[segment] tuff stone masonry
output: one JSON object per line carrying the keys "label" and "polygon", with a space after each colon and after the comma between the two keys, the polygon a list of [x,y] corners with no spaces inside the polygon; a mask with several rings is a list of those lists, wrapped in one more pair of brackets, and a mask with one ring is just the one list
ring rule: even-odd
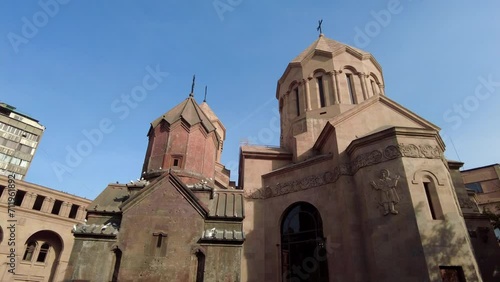
{"label": "tuff stone masonry", "polygon": [[[126,184],[110,184],[87,208],[87,221],[74,229],[75,239],[65,278],[70,281],[394,281],[497,281],[494,276],[498,267],[498,245],[483,239],[492,235],[491,230],[480,229],[488,224],[478,213],[460,177],[459,169],[462,164],[444,159],[445,146],[439,134],[439,128],[385,96],[382,68],[371,54],[321,36],[288,65],[278,83],[276,94],[280,110],[281,138],[279,147],[241,146],[238,186],[231,182],[229,171],[219,162],[227,130],[206,102],[198,104],[191,93],[187,99],[152,122],[148,134],[149,141],[140,180]],[[484,235],[468,236],[478,230]]]}

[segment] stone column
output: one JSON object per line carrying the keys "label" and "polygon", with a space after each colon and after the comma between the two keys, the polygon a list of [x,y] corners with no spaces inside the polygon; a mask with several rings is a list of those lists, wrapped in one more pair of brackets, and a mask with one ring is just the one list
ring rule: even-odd
{"label": "stone column", "polygon": [[307,98],[305,94],[304,87],[304,83],[302,79],[298,84],[299,93],[300,101],[299,105],[301,108],[301,116],[303,113],[304,115],[307,110]]}
{"label": "stone column", "polygon": [[283,108],[284,110],[282,114],[285,120],[288,120],[290,116],[290,107],[291,107],[290,103],[290,99],[289,95],[290,91],[287,91],[283,96],[283,104],[284,102]]}
{"label": "stone column", "polygon": [[54,205],[54,199],[49,197],[46,197],[42,206],[42,212],[51,213],[52,209]]}
{"label": "stone column", "polygon": [[337,100],[340,105],[342,102],[340,90],[339,83],[338,74],[342,73],[342,70],[337,70],[339,71],[334,71],[335,83],[336,90],[337,96]]}
{"label": "stone column", "polygon": [[59,215],[63,217],[68,217],[70,212],[70,208],[72,204],[69,202],[63,202],[61,206],[61,211],[60,209]]}
{"label": "stone column", "polygon": [[[365,75],[364,73],[358,72],[357,74],[360,80],[360,82],[362,90],[363,96],[363,100],[366,100],[368,96],[367,90],[368,91],[366,84]],[[361,101],[357,101],[358,103]]]}
{"label": "stone column", "polygon": [[382,84],[377,85],[379,86],[379,94],[381,95],[385,95],[385,89],[384,91],[385,86]]}
{"label": "stone column", "polygon": [[85,207],[81,206],[80,206],[77,211],[77,214],[75,219],[78,220],[79,220],[83,221],[85,218]]}
{"label": "stone column", "polygon": [[34,194],[36,198],[36,194],[35,194],[31,192],[26,192],[23,199],[21,204],[20,206],[24,208],[31,209],[32,207],[32,200]]}
{"label": "stone column", "polygon": [[333,104],[339,104],[338,95],[338,90],[336,84],[337,83],[336,80],[337,80],[335,71],[331,72],[326,73],[329,75],[329,76],[331,80],[330,87],[332,89],[333,95]]}
{"label": "stone column", "polygon": [[[330,90],[330,86],[328,82],[329,80],[326,74],[325,73],[322,77],[323,87],[323,91],[325,103],[325,107],[327,107],[333,104],[333,102],[330,98],[331,92],[330,94],[329,88]],[[319,90],[318,88],[318,92],[319,94]]]}
{"label": "stone column", "polygon": [[310,90],[309,80],[313,78],[305,78],[307,79],[303,79],[304,89],[306,104],[306,108],[309,112],[311,109]]}
{"label": "stone column", "polygon": [[38,195],[39,194],[33,193],[29,193],[30,195],[29,201],[26,205],[27,208],[32,209],[36,200],[36,199]]}

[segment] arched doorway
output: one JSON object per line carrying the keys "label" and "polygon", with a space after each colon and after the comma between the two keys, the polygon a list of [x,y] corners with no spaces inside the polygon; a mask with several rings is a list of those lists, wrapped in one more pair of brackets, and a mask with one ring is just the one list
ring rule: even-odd
{"label": "arched doorway", "polygon": [[282,281],[311,281],[318,282],[329,281],[328,276],[328,271],[327,256],[323,234],[322,222],[321,217],[317,209],[311,204],[304,202],[299,202],[290,206],[283,214],[281,226],[281,257],[283,278]]}

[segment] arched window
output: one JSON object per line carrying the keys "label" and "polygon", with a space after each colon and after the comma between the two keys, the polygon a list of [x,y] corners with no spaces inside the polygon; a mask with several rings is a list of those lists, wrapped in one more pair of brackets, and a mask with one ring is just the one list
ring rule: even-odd
{"label": "arched window", "polygon": [[440,203],[438,190],[432,178],[428,176],[424,176],[424,178],[422,182],[428,205],[430,214],[432,219],[435,220],[440,220],[444,219],[444,216],[442,207]]}
{"label": "arched window", "polygon": [[293,90],[295,96],[295,100],[296,114],[298,116],[300,116],[300,102],[299,89],[298,84]]}
{"label": "arched window", "polygon": [[29,242],[26,247],[25,254],[24,252],[23,259],[25,261],[31,261],[36,248],[36,242]]}
{"label": "arched window", "polygon": [[380,84],[379,80],[375,74],[374,73],[370,73],[370,82],[372,90],[372,94],[375,95],[381,94],[380,93]]}
{"label": "arched window", "polygon": [[204,281],[205,263],[205,254],[200,250],[199,250],[195,253],[197,261],[196,274],[196,282],[202,282]]}
{"label": "arched window", "polygon": [[351,73],[346,73],[346,75],[347,85],[350,102],[352,104],[356,104],[356,95],[355,91],[353,74]]}
{"label": "arched window", "polygon": [[[299,202],[289,207],[283,217],[281,227],[281,245],[283,281],[313,281],[317,282],[328,281],[328,270],[327,257],[323,233],[321,217],[318,211],[313,205],[303,202]],[[302,277],[298,277],[296,272],[291,270],[298,268],[308,274],[306,280]]]}
{"label": "arched window", "polygon": [[38,262],[44,263],[46,261],[47,257],[50,247],[51,246],[47,243],[43,243],[41,247],[36,260]]}
{"label": "arched window", "polygon": [[118,280],[118,276],[120,268],[122,255],[122,251],[117,247],[112,251],[114,252],[115,260],[112,277],[111,281],[113,282],[117,282]]}
{"label": "arched window", "polygon": [[326,106],[326,99],[325,95],[324,84],[323,73],[319,73],[315,75],[317,82],[319,100],[319,104],[320,108],[322,108]]}

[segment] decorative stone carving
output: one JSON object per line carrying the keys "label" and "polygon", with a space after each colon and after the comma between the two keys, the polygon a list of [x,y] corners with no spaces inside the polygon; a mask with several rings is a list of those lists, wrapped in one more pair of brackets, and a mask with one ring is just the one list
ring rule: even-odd
{"label": "decorative stone carving", "polygon": [[352,162],[341,164],[331,170],[321,173],[304,177],[304,178],[288,181],[284,183],[278,183],[273,186],[268,186],[249,193],[245,192],[245,197],[252,199],[264,199],[316,187],[330,183],[334,183],[339,179],[341,175],[354,175],[359,169],[401,157],[419,158],[440,159],[442,154],[438,146],[407,144],[401,143],[397,145],[389,145],[383,150],[376,150],[356,156]]}
{"label": "decorative stone carving", "polygon": [[394,159],[402,156],[402,155],[398,147],[391,145],[387,147],[386,147],[384,151],[384,156],[385,158],[391,160],[389,159]]}
{"label": "decorative stone carving", "polygon": [[390,173],[387,169],[383,169],[380,171],[379,180],[369,182],[373,189],[379,191],[379,203],[384,209],[384,217],[390,213],[395,215],[399,212],[395,209],[395,205],[399,202],[399,198],[398,194],[396,190],[397,183],[400,177],[397,175],[393,178],[390,177]]}
{"label": "decorative stone carving", "polygon": [[418,158],[420,155],[419,150],[417,146],[413,144],[406,145],[402,144],[401,143],[399,147],[403,156],[407,157]]}

